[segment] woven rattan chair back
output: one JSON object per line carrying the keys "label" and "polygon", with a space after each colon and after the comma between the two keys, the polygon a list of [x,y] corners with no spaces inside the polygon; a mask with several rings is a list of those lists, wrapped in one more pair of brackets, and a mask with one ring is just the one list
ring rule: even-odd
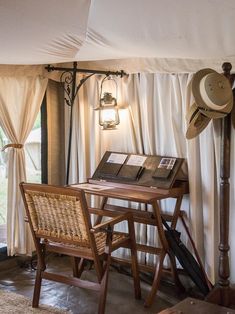
{"label": "woven rattan chair back", "polygon": [[26,209],[28,217],[31,220],[32,226],[36,236],[45,237],[49,239],[57,240],[81,245],[89,247],[90,246],[89,239],[88,230],[89,221],[86,214],[86,202],[84,198],[83,191],[78,191],[74,192],[70,189],[58,187],[50,187],[42,185],[41,186],[35,185],[31,185],[24,188],[24,193],[27,205]]}

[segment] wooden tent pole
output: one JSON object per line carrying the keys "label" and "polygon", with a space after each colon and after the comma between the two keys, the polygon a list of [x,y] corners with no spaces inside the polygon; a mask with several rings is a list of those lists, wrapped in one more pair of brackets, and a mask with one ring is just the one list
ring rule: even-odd
{"label": "wooden tent pole", "polygon": [[[230,152],[231,130],[231,113],[222,119],[221,136],[221,154],[220,177],[220,238],[219,249],[220,253],[219,260],[219,271],[218,269],[219,278],[218,282],[213,289],[206,298],[207,301],[225,306],[230,306],[235,303],[235,290],[231,288],[229,279],[230,275],[229,260],[229,241],[228,243],[229,235],[229,212],[230,184],[229,180],[230,176]],[[229,80],[232,86],[234,79],[234,75],[231,75],[230,72],[232,68],[231,64],[226,62],[222,66],[224,74]]]}

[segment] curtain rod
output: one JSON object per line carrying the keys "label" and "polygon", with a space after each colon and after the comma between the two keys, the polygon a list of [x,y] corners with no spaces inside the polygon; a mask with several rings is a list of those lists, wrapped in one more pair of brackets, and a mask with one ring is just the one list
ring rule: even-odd
{"label": "curtain rod", "polygon": [[73,68],[60,67],[56,67],[49,65],[46,67],[45,68],[48,72],[57,71],[73,72],[80,73],[100,74],[106,75],[108,75],[106,76],[113,75],[123,77],[123,76],[128,74],[123,71],[124,70],[118,71],[107,71],[101,70],[83,69],[77,68],[77,62],[73,62],[74,66]]}

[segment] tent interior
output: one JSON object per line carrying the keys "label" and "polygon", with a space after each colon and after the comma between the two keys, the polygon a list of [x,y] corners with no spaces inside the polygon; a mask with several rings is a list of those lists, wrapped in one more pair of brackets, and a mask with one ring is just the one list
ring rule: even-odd
{"label": "tent interior", "polygon": [[[78,0],[24,1],[10,0],[0,2],[0,125],[10,146],[4,152],[7,156],[7,200],[6,239],[8,256],[31,255],[34,250],[32,238],[25,221],[24,205],[19,190],[19,182],[27,181],[25,157],[29,151],[27,140],[41,109],[42,145],[43,183],[57,185],[74,184],[87,181],[93,174],[106,151],[148,155],[171,156],[185,159],[181,170],[189,183],[189,194],[183,196],[182,207],[192,236],[210,281],[214,284],[218,282],[220,228],[221,172],[221,131],[222,119],[211,119],[206,128],[193,139],[186,139],[187,124],[186,113],[195,101],[191,89],[191,81],[197,71],[207,68],[223,73],[222,64],[228,61],[235,69],[235,43],[232,39],[235,26],[235,2],[231,0],[166,1],[152,0]],[[120,120],[115,130],[103,130],[99,124],[99,113],[94,109],[100,104],[102,79],[106,76],[96,73],[83,82],[88,74],[79,71],[76,75],[77,84],[82,83],[74,100],[73,109],[65,103],[66,93],[62,71],[48,71],[47,66],[72,69],[77,61],[77,68],[93,71],[123,71],[128,75],[111,77],[106,87],[116,94]],[[231,127],[229,218],[229,261],[230,267],[229,280],[235,284],[235,229],[233,225],[235,201],[235,130]],[[139,242],[155,245],[157,241],[157,232],[154,226],[136,224],[136,238]],[[146,253],[138,254],[138,260],[144,264],[153,266],[156,262],[156,256]],[[162,212],[173,211],[174,200],[166,199],[160,201]],[[191,245],[180,222],[177,226],[184,244]],[[90,204],[98,206],[99,199],[91,197]],[[68,147],[71,134],[71,148],[68,160]],[[125,257],[124,249],[117,254]],[[40,152],[36,150],[37,165]],[[120,224],[120,230],[125,230],[125,225]],[[124,200],[117,204],[125,204]]]}

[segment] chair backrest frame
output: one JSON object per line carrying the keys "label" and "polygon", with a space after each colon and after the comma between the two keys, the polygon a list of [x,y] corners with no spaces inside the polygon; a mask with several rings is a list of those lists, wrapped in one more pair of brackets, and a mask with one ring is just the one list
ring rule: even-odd
{"label": "chair backrest frame", "polygon": [[[100,263],[98,252],[95,241],[94,234],[90,232],[92,226],[86,200],[85,194],[83,190],[67,187],[63,187],[44,184],[31,183],[27,183],[21,182],[20,184],[20,188],[24,203],[26,212],[36,248],[36,249],[40,249],[37,241],[41,238],[48,239],[53,241],[57,239],[52,236],[42,235],[35,233],[35,227],[31,215],[27,198],[27,194],[34,193],[44,193],[48,195],[62,195],[74,197],[79,201],[85,224],[85,227],[88,239],[88,248],[91,249],[97,272],[98,278],[102,272],[101,261]],[[70,240],[64,240],[61,242],[75,244],[80,244]]]}

